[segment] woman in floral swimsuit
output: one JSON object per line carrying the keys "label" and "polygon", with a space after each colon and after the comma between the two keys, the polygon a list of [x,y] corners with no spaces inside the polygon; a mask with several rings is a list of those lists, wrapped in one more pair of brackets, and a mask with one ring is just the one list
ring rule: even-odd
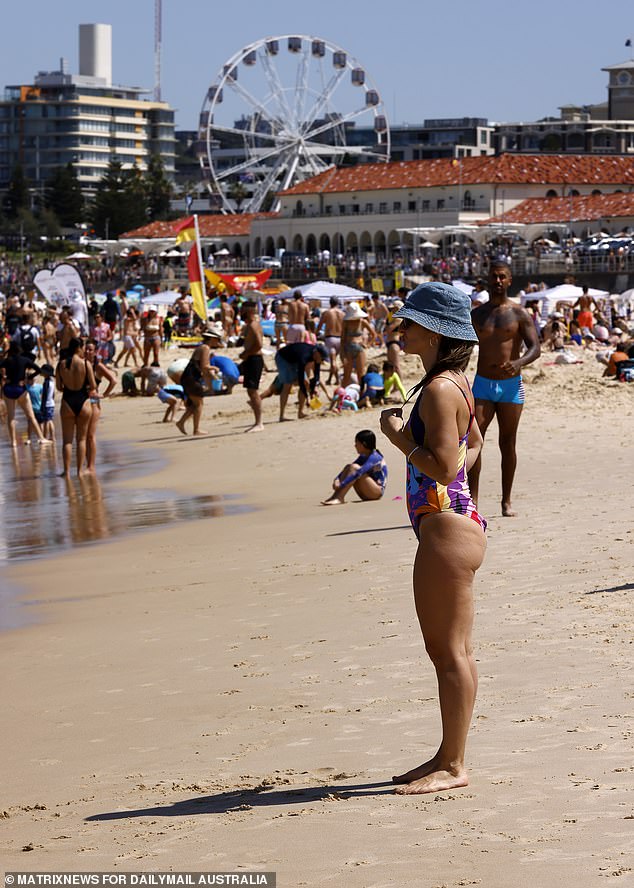
{"label": "woman in floral swimsuit", "polygon": [[448,284],[430,282],[416,288],[396,315],[402,319],[400,331],[405,352],[420,356],[426,373],[412,394],[420,392],[407,424],[403,423],[402,407],[382,411],[381,430],[407,458],[407,500],[409,517],[418,540],[413,579],[416,610],[428,653],[437,672],[443,736],[438,751],[430,760],[393,779],[402,794],[439,792],[468,785],[468,777],[464,762],[466,742],[477,689],[477,675],[471,641],[474,611],[473,594],[474,575],[484,559],[486,522],[477,511],[469,492],[467,473],[479,453],[483,441],[474,418],[473,398],[464,372],[477,337],[470,321],[470,298]]}

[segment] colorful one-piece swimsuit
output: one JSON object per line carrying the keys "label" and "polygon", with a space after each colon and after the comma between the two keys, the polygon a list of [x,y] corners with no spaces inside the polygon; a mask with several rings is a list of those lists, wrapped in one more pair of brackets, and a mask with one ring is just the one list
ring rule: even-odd
{"label": "colorful one-piece swimsuit", "polygon": [[[458,471],[455,479],[445,486],[418,470],[408,461],[407,466],[407,481],[406,488],[408,513],[413,528],[418,538],[420,521],[429,515],[446,511],[451,511],[476,521],[486,531],[487,522],[478,512],[469,489],[466,465],[469,432],[475,416],[471,408],[469,400],[460,385],[448,377],[438,377],[452,381],[461,392],[467,404],[470,416],[466,434],[459,439]],[[424,447],[425,441],[425,427],[418,410],[420,399],[423,394],[422,390],[408,419],[407,427],[415,444]]]}

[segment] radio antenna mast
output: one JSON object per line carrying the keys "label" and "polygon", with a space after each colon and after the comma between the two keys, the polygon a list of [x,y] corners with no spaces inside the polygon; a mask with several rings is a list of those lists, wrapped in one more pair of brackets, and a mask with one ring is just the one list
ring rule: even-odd
{"label": "radio antenna mast", "polygon": [[155,22],[154,45],[154,57],[155,69],[153,97],[156,102],[161,102],[161,55],[162,33],[162,0],[155,0]]}

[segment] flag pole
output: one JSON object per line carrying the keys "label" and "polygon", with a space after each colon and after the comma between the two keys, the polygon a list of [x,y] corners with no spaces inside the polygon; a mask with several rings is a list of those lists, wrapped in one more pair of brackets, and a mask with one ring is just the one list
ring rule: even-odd
{"label": "flag pole", "polygon": [[[202,255],[198,219],[198,214],[193,214],[196,239],[196,245],[197,255],[201,278],[202,295],[205,307],[207,306],[206,281],[202,259]],[[205,309],[205,317],[201,318],[201,319],[206,325],[208,321],[207,312]]]}

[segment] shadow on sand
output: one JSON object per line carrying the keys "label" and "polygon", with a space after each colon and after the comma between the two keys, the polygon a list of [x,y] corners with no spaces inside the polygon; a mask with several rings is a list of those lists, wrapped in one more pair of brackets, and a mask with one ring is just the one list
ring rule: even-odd
{"label": "shadow on sand", "polygon": [[394,784],[390,782],[346,785],[322,785],[315,787],[279,790],[269,785],[264,785],[251,789],[229,791],[216,794],[187,799],[170,805],[123,811],[107,812],[86,817],[86,821],[107,821],[150,816],[154,817],[189,816],[197,814],[220,814],[253,808],[289,805],[309,804],[326,800],[343,800],[392,794],[394,789]]}

